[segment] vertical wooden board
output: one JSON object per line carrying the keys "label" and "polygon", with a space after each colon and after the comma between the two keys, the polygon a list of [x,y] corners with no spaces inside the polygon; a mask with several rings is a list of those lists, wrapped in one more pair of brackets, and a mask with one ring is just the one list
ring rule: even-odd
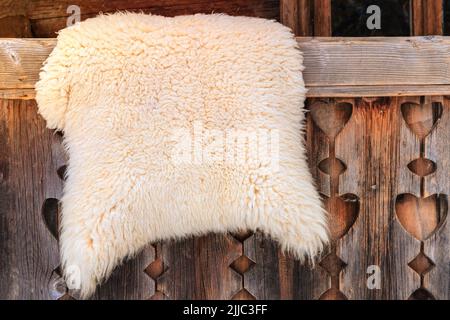
{"label": "vertical wooden board", "polygon": [[121,10],[150,13],[157,15],[170,16],[182,15],[200,13],[225,13],[231,15],[238,15],[262,17],[269,19],[279,19],[279,0],[194,0],[154,0],[150,1],[146,0],[116,0],[112,1],[96,0],[32,0],[27,7],[27,11],[35,37],[41,38],[50,37],[55,37],[58,30],[67,27],[68,17],[72,14],[66,10],[71,5],[75,5],[79,6],[81,13],[81,21],[95,16],[100,12],[109,13]]}
{"label": "vertical wooden board", "polygon": [[312,36],[313,32],[312,20],[313,6],[313,0],[280,0],[280,22],[285,25],[291,28],[293,32],[296,36]]}
{"label": "vertical wooden board", "polygon": [[1,191],[0,196],[1,223],[0,244],[1,267],[0,276],[0,298],[5,299],[51,299],[60,297],[60,292],[55,291],[52,281],[54,270],[59,266],[58,248],[56,240],[46,227],[41,215],[42,206],[46,198],[59,198],[62,190],[62,182],[55,171],[62,165],[59,152],[53,149],[59,145],[53,132],[45,128],[45,122],[37,115],[35,101],[26,101],[0,100],[0,143],[1,147],[0,178]]}
{"label": "vertical wooden board", "polygon": [[[253,296],[257,299],[270,299],[279,300],[283,296],[287,295],[290,290],[286,287],[287,283],[282,283],[282,270],[280,270],[279,247],[276,242],[265,237],[259,231],[244,241],[243,251],[246,257],[247,257],[254,263],[244,275],[244,288]],[[289,283],[292,279],[286,279]]]}
{"label": "vertical wooden board", "polygon": [[212,234],[196,238],[190,238],[178,241],[167,241],[162,243],[161,248],[161,257],[165,267],[165,271],[157,280],[158,291],[160,291],[169,299],[177,300],[182,299],[231,299],[242,287],[242,280],[241,276],[229,267],[232,262],[240,257],[242,253],[242,249],[239,242],[229,235],[224,235]]}
{"label": "vertical wooden board", "polygon": [[145,273],[145,270],[150,263],[154,260],[155,256],[154,248],[152,245],[148,245],[145,249],[134,258],[125,262],[124,264],[116,268],[109,279],[105,283],[98,287],[96,292],[92,299],[97,300],[116,300],[131,299],[136,300],[149,299],[155,292],[155,281],[150,276]]}
{"label": "vertical wooden board", "polygon": [[[325,282],[327,286],[320,296],[320,299],[346,299],[340,290],[339,280],[339,276],[344,266],[336,251],[336,243],[340,236],[347,231],[347,224],[353,224],[354,215],[353,204],[343,201],[338,196],[338,188],[339,176],[345,171],[346,165],[335,154],[335,138],[347,124],[352,112],[352,104],[345,100],[339,101],[332,99],[319,99],[308,104],[309,110],[309,119],[313,124],[308,125],[308,149],[311,155],[310,159],[315,163],[315,169],[319,174],[319,187],[324,198],[324,204],[329,216],[328,220],[330,228],[331,245],[329,249],[319,261],[319,266],[326,271]],[[326,185],[320,184],[321,176],[326,176]],[[323,154],[316,158],[315,154]],[[323,192],[325,185],[327,192]],[[313,167],[311,172],[315,173]]]}
{"label": "vertical wooden board", "polygon": [[[367,100],[358,99],[351,118],[346,126],[336,140],[336,156],[347,164],[347,170],[341,177],[339,187],[340,196],[351,192],[360,198],[359,216],[354,225],[338,244],[338,251],[346,265],[341,276],[341,289],[349,299],[406,299],[412,290],[416,288],[418,279],[407,264],[420,250],[420,244],[403,231],[401,227],[396,221],[394,206],[397,193],[397,177],[399,148],[400,134],[401,114],[396,98],[391,99]],[[378,266],[381,273],[381,289],[369,289],[367,285],[368,266]],[[411,143],[402,142],[407,148]]]}
{"label": "vertical wooden board", "polygon": [[[257,299],[317,299],[330,287],[330,279],[325,270],[317,264],[314,268],[295,260],[281,252],[277,243],[265,237],[259,232],[244,241],[244,254],[254,263],[244,275],[244,288]],[[308,160],[310,169],[320,192],[328,198],[330,194],[330,177],[319,169],[319,163],[328,157],[329,142],[326,136],[313,121],[308,111],[306,123],[306,145],[308,152]],[[317,108],[327,107],[328,100],[308,100],[305,105],[310,106],[314,104]]]}
{"label": "vertical wooden board", "polygon": [[412,0],[411,4],[412,6],[412,36],[433,35],[443,35],[443,1],[437,0]]}
{"label": "vertical wooden board", "polygon": [[420,198],[420,178],[411,171],[407,166],[420,157],[421,141],[412,131],[408,126],[407,121],[412,122],[416,121],[413,116],[410,120],[409,118],[413,114],[407,110],[412,105],[421,105],[420,97],[404,97],[398,99],[398,106],[394,106],[399,109],[398,118],[400,132],[398,137],[399,141],[399,148],[397,169],[397,176],[398,174],[397,183],[398,183],[397,190],[398,195],[408,193]]}
{"label": "vertical wooden board", "polygon": [[30,22],[27,16],[27,6],[30,0],[23,0],[19,1],[11,0],[2,0],[0,3],[0,37],[6,38],[10,37],[15,38],[31,37],[31,29]]}
{"label": "vertical wooden board", "polygon": [[408,265],[419,255],[421,245],[419,240],[413,236],[413,230],[419,222],[413,211],[402,198],[405,195],[411,195],[417,199],[421,197],[421,178],[411,170],[411,163],[420,157],[421,149],[421,142],[412,129],[417,120],[411,108],[415,105],[419,106],[421,102],[421,97],[406,97],[397,99],[398,103],[395,107],[397,113],[399,128],[399,149],[397,158],[398,162],[395,168],[397,172],[396,187],[396,191],[393,197],[393,220],[389,233],[392,240],[392,247],[395,248],[390,259],[393,266],[393,272],[391,283],[393,286],[391,290],[395,290],[395,285],[399,284],[398,295],[390,294],[389,298],[395,298],[404,300],[410,298],[414,291],[420,287],[421,283],[421,276]]}
{"label": "vertical wooden board", "polygon": [[[311,114],[311,109],[316,107],[326,111],[327,105],[331,102],[327,99],[307,99],[306,105],[308,112],[306,122],[306,144],[309,168],[314,178],[317,187],[320,193],[326,197],[330,197],[330,176],[324,172],[319,168],[320,163],[329,157],[329,140],[326,135],[313,120]],[[324,118],[333,115],[323,114]]]}
{"label": "vertical wooden board", "polygon": [[450,300],[450,224],[448,220],[448,205],[446,205],[447,216],[435,234],[425,241],[424,246],[424,252],[431,260],[433,265],[431,269],[424,277],[424,287],[432,294],[435,299],[442,300]]}
{"label": "vertical wooden board", "polygon": [[436,163],[436,172],[431,177],[427,184],[427,193],[440,195],[440,204],[437,208],[440,210],[441,224],[437,226],[436,232],[428,239],[424,242],[424,252],[432,261],[434,266],[425,276],[424,280],[426,289],[437,299],[450,299],[450,241],[449,204],[448,204],[450,192],[450,101],[448,98],[443,100],[442,109],[442,114],[435,128],[426,139],[425,150],[425,156]]}
{"label": "vertical wooden board", "polygon": [[332,35],[331,10],[331,0],[314,0],[314,36],[319,37],[328,37]]}
{"label": "vertical wooden board", "polygon": [[300,262],[283,253],[276,242],[267,238],[260,233],[257,233],[244,242],[244,254],[254,263],[244,275],[244,286],[247,291],[257,299],[269,300],[302,299],[318,299],[322,293],[326,291],[329,286],[327,273],[320,266],[316,265],[315,268]]}
{"label": "vertical wooden board", "polygon": [[442,106],[441,115],[436,124],[435,128],[431,131],[430,135],[426,137],[425,150],[425,157],[433,161],[436,165],[436,169],[435,173],[426,177],[427,195],[436,193],[450,195],[450,99],[446,97],[441,105]]}
{"label": "vertical wooden board", "polygon": [[[331,282],[330,284],[331,279],[325,270],[318,263],[313,267],[307,264],[301,263],[297,261],[287,260],[288,264],[287,265],[288,267],[292,265],[292,279],[287,278],[292,289],[292,296],[288,299],[305,300],[317,300],[330,288]],[[317,261],[321,261],[321,257],[318,257]],[[329,251],[325,251],[322,256],[326,254]],[[280,263],[283,262],[280,258]]]}

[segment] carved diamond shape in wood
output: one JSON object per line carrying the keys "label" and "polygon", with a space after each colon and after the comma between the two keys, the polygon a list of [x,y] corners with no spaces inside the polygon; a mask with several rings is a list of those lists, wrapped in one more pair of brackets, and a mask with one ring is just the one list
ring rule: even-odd
{"label": "carved diamond shape in wood", "polygon": [[232,235],[234,238],[241,242],[243,242],[247,239],[253,235],[253,232],[249,230],[242,230],[240,231],[232,234]]}
{"label": "carved diamond shape in wood", "polygon": [[243,255],[231,263],[230,267],[237,272],[242,275],[246,272],[254,265],[255,265],[255,262],[248,258],[247,256]]}
{"label": "carved diamond shape in wood", "polygon": [[156,259],[146,267],[144,271],[148,276],[154,280],[155,280],[160,276],[161,276],[164,271],[164,265],[162,259]]}
{"label": "carved diamond shape in wood", "polygon": [[338,276],[341,271],[346,267],[346,263],[341,259],[334,253],[329,253],[324,259],[320,260],[322,261],[318,264],[328,272],[330,276]]}
{"label": "carved diamond shape in wood", "polygon": [[319,297],[319,300],[348,300],[346,296],[339,290],[335,288],[331,288],[328,290]]}
{"label": "carved diamond shape in wood", "polygon": [[407,299],[410,300],[435,300],[435,297],[427,290],[423,288],[419,288],[411,294],[411,296]]}
{"label": "carved diamond shape in wood", "polygon": [[408,266],[414,270],[417,273],[422,276],[429,272],[435,266],[432,260],[422,252],[420,252],[413,260],[408,263]]}
{"label": "carved diamond shape in wood", "polygon": [[232,300],[256,300],[256,297],[255,297],[244,288],[245,289],[242,289],[232,297]]}

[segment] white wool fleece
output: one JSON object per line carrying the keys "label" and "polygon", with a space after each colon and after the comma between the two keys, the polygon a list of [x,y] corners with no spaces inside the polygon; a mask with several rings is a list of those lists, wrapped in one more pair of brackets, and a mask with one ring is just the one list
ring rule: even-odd
{"label": "white wool fleece", "polygon": [[302,76],[302,56],[289,29],[274,21],[255,18],[220,15],[196,15],[171,18],[141,14],[119,13],[90,19],[61,31],[55,48],[44,65],[36,87],[39,112],[46,120],[48,127],[64,131],[64,142],[70,157],[62,202],[60,245],[63,270],[80,270],[81,296],[87,298],[93,293],[97,284],[106,279],[117,265],[153,241],[216,232],[224,233],[241,229],[260,230],[279,242],[282,248],[300,258],[312,258],[321,251],[328,238],[325,214],[306,162],[303,132],[305,87]]}

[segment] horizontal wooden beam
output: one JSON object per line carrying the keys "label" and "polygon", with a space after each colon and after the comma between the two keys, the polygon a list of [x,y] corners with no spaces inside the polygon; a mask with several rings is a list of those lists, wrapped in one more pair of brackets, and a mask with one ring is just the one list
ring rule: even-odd
{"label": "horizontal wooden beam", "polygon": [[[303,53],[305,69],[304,73],[305,83],[309,90],[308,97],[344,97],[430,95],[450,95],[450,37],[369,38],[307,38],[299,37],[298,41],[300,49]],[[39,70],[56,43],[56,39],[0,39],[0,98],[32,99],[34,95],[34,85],[38,78]]]}
{"label": "horizontal wooden beam", "polygon": [[[83,20],[97,16],[100,12],[105,13],[111,13],[123,10],[134,12],[139,12],[150,13],[155,15],[172,16],[200,13],[225,13],[231,15],[236,15],[253,16],[271,19],[279,19],[279,8],[280,4],[279,0],[178,0],[111,0],[107,1],[103,0],[34,0],[30,1],[22,0],[16,2],[26,2],[26,12],[32,26],[33,34],[37,37],[47,38],[56,36],[56,32],[66,27],[68,18],[73,13],[68,8],[72,5],[77,5],[80,10],[80,19]],[[14,2],[14,0],[8,0],[7,1]]]}

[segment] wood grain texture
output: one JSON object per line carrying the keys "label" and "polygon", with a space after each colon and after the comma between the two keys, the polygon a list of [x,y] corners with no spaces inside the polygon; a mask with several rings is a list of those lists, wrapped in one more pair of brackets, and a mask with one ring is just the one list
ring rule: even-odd
{"label": "wood grain texture", "polygon": [[61,154],[61,146],[57,136],[45,128],[45,122],[36,114],[35,101],[0,100],[0,231],[0,297],[4,299],[52,299],[61,297],[61,293],[53,281],[54,270],[59,266],[58,247],[57,242],[46,226],[41,215],[41,209],[45,199],[50,198],[59,198],[62,190],[62,182],[55,172],[65,161]]}
{"label": "wood grain texture", "polygon": [[229,235],[208,235],[202,237],[186,239],[182,241],[166,241],[161,244],[161,258],[163,262],[165,271],[157,278],[157,290],[160,292],[168,299],[174,300],[179,299],[230,299],[242,289],[242,279],[240,275],[230,268],[231,263],[240,257],[241,253],[241,247],[238,241]]}
{"label": "wood grain texture", "polygon": [[324,198],[324,206],[329,215],[328,218],[330,229],[331,244],[328,253],[320,261],[320,266],[326,270],[328,274],[329,284],[326,291],[321,294],[320,299],[345,299],[347,298],[341,290],[341,286],[339,279],[347,264],[341,258],[337,249],[337,245],[342,237],[346,235],[355,222],[358,212],[358,203],[356,197],[352,201],[351,197],[345,197],[340,195],[338,191],[340,177],[346,170],[347,164],[340,159],[336,154],[336,140],[346,126],[352,115],[353,105],[353,100],[338,100],[329,98],[317,100],[309,105],[310,114],[314,125],[315,130],[308,140],[311,140],[313,147],[310,154],[315,155],[314,150],[321,150],[322,156],[317,158],[311,157],[321,175],[328,177],[326,181],[326,194],[324,191],[324,183],[319,179],[319,186]]}
{"label": "wood grain texture", "polygon": [[35,97],[35,93],[36,95],[34,88],[16,89],[1,89],[0,87],[0,99],[21,100],[33,100]]}
{"label": "wood grain texture", "polygon": [[28,0],[14,1],[16,0],[0,0],[0,37],[15,37],[19,38],[32,36],[31,31],[31,26],[30,22],[28,18],[27,9],[29,2]]}
{"label": "wood grain texture", "polygon": [[[68,291],[60,275],[57,237],[58,223],[58,208],[52,205],[62,196],[63,181],[58,173],[67,161],[60,136],[45,128],[45,122],[37,113],[35,101],[11,100],[0,100],[0,238],[0,284],[0,297],[4,299],[66,299],[78,296],[76,291]],[[116,269],[110,279],[98,289],[93,299],[148,299],[154,292],[154,281],[143,271],[155,257],[151,245],[136,257]]]}
{"label": "wood grain texture", "polygon": [[384,97],[388,96],[395,97],[406,97],[418,95],[435,96],[439,96],[449,94],[450,90],[450,85],[371,85],[368,86],[364,85],[344,85],[342,86],[326,86],[308,87],[307,97],[318,98],[336,97],[337,98],[366,97]]}
{"label": "wood grain texture", "polygon": [[314,299],[318,299],[328,286],[328,280],[326,272],[321,267],[317,265],[313,267],[307,264],[302,264],[281,252],[278,244],[274,241],[265,237],[261,233],[258,233],[244,241],[244,254],[253,262],[249,269],[244,274],[244,288],[256,299],[271,300]]}
{"label": "wood grain texture", "polygon": [[[428,38],[298,38],[305,57],[305,78],[309,91],[308,109],[306,136],[310,167],[330,216],[333,244],[319,259],[314,269],[282,254],[275,242],[258,233],[242,236],[214,235],[149,245],[144,251],[115,270],[111,278],[99,288],[93,299],[394,299],[423,298],[450,299],[450,225],[448,221],[448,197],[450,193],[450,100],[439,96],[449,95],[449,37]],[[43,120],[37,115],[33,89],[42,63],[55,45],[55,40],[1,39],[0,47],[0,299],[74,299],[77,292],[68,292],[60,276],[57,246],[58,201],[62,191],[61,169],[67,160],[61,146],[61,138],[45,128]],[[301,36],[331,36],[331,0],[237,0],[229,1],[183,0],[79,1],[49,0],[22,1],[0,0],[0,37],[25,36],[53,37],[57,31],[67,26],[67,5],[79,4],[83,19],[97,15],[99,11],[108,12],[124,9],[167,15],[219,12],[279,19]],[[440,1],[412,0],[414,35],[442,34],[442,10]],[[367,267],[371,265],[381,266],[381,290],[367,288]],[[436,108],[432,101],[442,101],[442,114],[426,136],[421,138],[416,133],[430,127],[430,110]],[[426,162],[413,162],[422,156],[434,163],[426,168]],[[392,98],[352,99],[363,96]],[[422,252],[426,258],[416,259]],[[413,269],[425,270],[421,275]],[[417,95],[438,96],[424,98]]]}
{"label": "wood grain texture", "polygon": [[[415,94],[434,95],[442,95],[450,92],[450,39],[446,37],[417,37],[415,38],[298,38],[300,48],[303,52],[305,69],[304,74],[306,85],[310,90],[308,97],[339,96],[402,96]],[[55,44],[55,40],[31,39],[2,39],[0,43],[0,86],[3,98],[17,98],[23,96],[26,89],[32,89],[38,78],[39,69]],[[25,98],[32,98],[32,94],[26,91]]]}
{"label": "wood grain texture", "polygon": [[[302,264],[283,254],[276,243],[260,234],[260,232],[244,240],[244,254],[251,260],[252,264],[244,274],[244,287],[255,299],[320,299],[331,286],[331,276],[320,262],[329,252],[327,248],[322,257],[317,258],[315,268],[307,264]],[[310,168],[319,190],[325,199],[330,196],[330,176],[318,168],[322,162],[329,157],[329,141],[326,135],[314,122],[311,115],[323,120],[326,126],[333,121],[333,114],[328,114],[328,100],[319,100],[309,99],[306,104],[308,109],[306,137]]]}
{"label": "wood grain texture", "polygon": [[67,11],[68,5],[79,5],[81,14],[81,20],[96,16],[99,12],[108,13],[123,10],[150,13],[158,15],[170,16],[201,13],[226,13],[232,15],[256,16],[271,19],[279,19],[279,0],[230,0],[226,1],[220,0],[156,0],[152,1],[140,0],[116,0],[112,1],[92,0],[78,0],[74,1],[64,0],[58,0],[54,1],[46,0],[34,0],[27,6],[27,10],[35,37],[54,37],[57,31],[66,27],[68,15]]}
{"label": "wood grain texture", "polygon": [[152,245],[149,245],[134,258],[125,262],[124,264],[115,269],[112,275],[105,283],[98,287],[95,294],[91,299],[98,300],[118,300],[140,300],[149,299],[155,294],[155,282],[149,275],[144,272],[147,267],[155,259],[155,253]]}
{"label": "wood grain texture", "polygon": [[54,47],[57,40],[22,39],[4,39],[0,41],[0,89],[32,89],[39,76],[39,72],[42,65]]}
{"label": "wood grain texture", "polygon": [[313,24],[313,20],[314,6],[313,0],[280,0],[280,22],[285,25],[291,28],[293,32],[296,36],[312,36],[314,28]]}
{"label": "wood grain texture", "polygon": [[411,0],[412,9],[412,19],[411,23],[412,27],[412,35],[416,36],[431,35],[443,35],[443,1],[431,0],[433,1],[425,0]]}
{"label": "wood grain texture", "polygon": [[424,285],[436,299],[450,300],[450,284],[447,276],[450,274],[450,243],[449,202],[450,188],[450,120],[450,100],[447,98],[442,100],[442,114],[435,127],[425,141],[425,148],[424,153],[425,157],[436,163],[436,172],[426,177],[425,184],[426,188],[425,190],[426,194],[434,194],[440,196],[440,202],[438,208],[440,211],[441,220],[433,235],[424,242],[424,251],[426,255],[430,257],[435,266],[425,276]]}
{"label": "wood grain texture", "polygon": [[[415,143],[400,135],[402,119],[397,98],[370,100],[357,99],[353,109],[352,117],[336,140],[336,156],[346,163],[347,169],[339,181],[339,194],[356,194],[360,200],[359,216],[354,225],[338,244],[338,253],[347,265],[343,271],[341,279],[341,289],[349,299],[406,299],[412,290],[419,284],[419,280],[409,268],[407,263],[412,260],[419,251],[419,243],[403,231],[396,221],[394,206],[398,190],[397,179],[400,150],[401,146],[414,147]],[[368,268],[373,265],[378,266],[381,273],[380,289],[371,289],[367,286]]]}
{"label": "wood grain texture", "polygon": [[332,36],[332,27],[331,18],[332,20],[331,11],[331,0],[314,0],[314,36],[319,37],[328,37]]}
{"label": "wood grain texture", "polygon": [[450,85],[448,74],[450,66],[450,39],[442,37],[425,38],[421,37],[413,38],[375,38],[333,38],[299,39],[299,46],[304,55],[305,65],[304,77],[308,87],[325,86],[357,86],[422,85]]}

